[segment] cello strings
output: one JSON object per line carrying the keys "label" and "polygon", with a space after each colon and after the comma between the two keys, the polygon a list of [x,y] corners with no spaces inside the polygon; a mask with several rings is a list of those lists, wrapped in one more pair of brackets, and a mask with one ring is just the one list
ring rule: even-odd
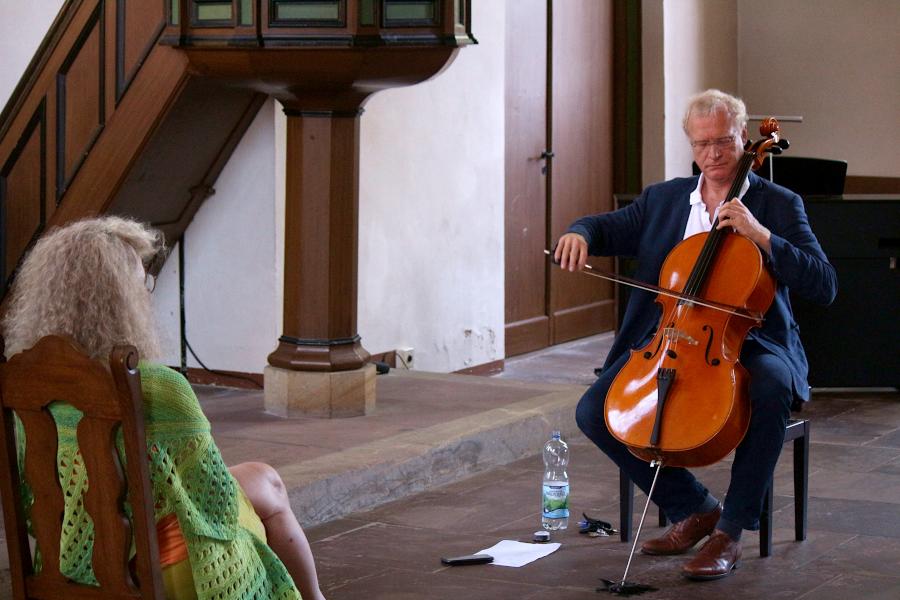
{"label": "cello strings", "polygon": [[[712,228],[700,253],[693,269],[685,286],[685,292],[691,295],[699,295],[700,289],[708,274],[722,239],[725,234],[724,230],[716,228],[719,222],[718,215],[712,224]],[[751,152],[745,152],[740,160],[738,170],[725,201],[737,196],[756,155]]]}

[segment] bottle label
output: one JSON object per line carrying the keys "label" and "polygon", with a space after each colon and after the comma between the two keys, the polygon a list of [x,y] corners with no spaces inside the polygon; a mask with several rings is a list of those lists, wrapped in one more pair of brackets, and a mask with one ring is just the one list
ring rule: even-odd
{"label": "bottle label", "polygon": [[543,483],[542,513],[544,518],[555,519],[568,518],[569,514],[569,506],[568,502],[569,492],[569,483]]}

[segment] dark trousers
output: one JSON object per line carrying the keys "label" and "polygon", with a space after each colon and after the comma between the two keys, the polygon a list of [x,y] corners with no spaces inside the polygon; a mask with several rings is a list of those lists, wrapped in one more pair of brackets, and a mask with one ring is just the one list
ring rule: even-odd
{"label": "dark trousers", "polygon": [[[743,347],[740,361],[750,374],[751,418],[747,434],[735,451],[729,487],[723,503],[723,518],[744,529],[757,530],[764,495],[781,451],[793,396],[791,375],[785,363],[753,341],[747,340]],[[655,469],[629,452],[626,446],[614,438],[607,429],[604,417],[604,405],[607,391],[616,375],[630,356],[626,353],[602,372],[599,378],[585,393],[577,406],[576,417],[579,428],[645,492],[649,491]],[[707,498],[708,491],[687,469],[663,466],[652,498],[663,510],[670,521],[677,522],[696,512]]]}

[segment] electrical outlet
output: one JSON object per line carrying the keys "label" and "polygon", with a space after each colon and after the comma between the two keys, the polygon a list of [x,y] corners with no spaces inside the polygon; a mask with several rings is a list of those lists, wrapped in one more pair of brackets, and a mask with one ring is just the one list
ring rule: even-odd
{"label": "electrical outlet", "polygon": [[399,348],[395,350],[396,360],[396,368],[409,370],[413,369],[414,351],[410,346],[405,348]]}

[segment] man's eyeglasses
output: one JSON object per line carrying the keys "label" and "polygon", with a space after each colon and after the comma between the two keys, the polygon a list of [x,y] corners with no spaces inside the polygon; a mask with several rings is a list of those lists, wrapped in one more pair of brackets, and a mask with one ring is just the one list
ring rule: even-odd
{"label": "man's eyeglasses", "polygon": [[711,140],[705,140],[691,141],[690,144],[693,149],[700,152],[707,151],[713,146],[720,150],[725,150],[734,144],[735,136],[734,135]]}

